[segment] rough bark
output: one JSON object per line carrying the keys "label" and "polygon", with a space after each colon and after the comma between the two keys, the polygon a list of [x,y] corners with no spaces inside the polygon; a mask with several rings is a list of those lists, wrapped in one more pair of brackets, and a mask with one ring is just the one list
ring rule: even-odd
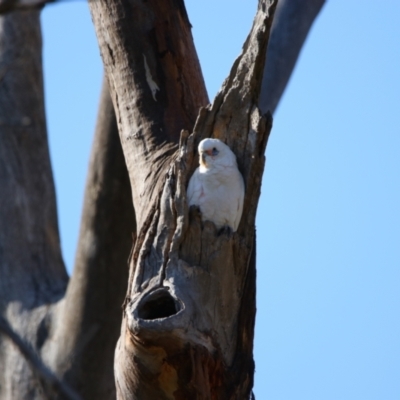
{"label": "rough bark", "polygon": [[[255,249],[254,220],[264,159],[263,153],[271,123],[270,117],[263,117],[256,107],[266,42],[271,17],[264,26],[258,19],[252,34],[213,105],[202,109],[193,129],[200,106],[205,106],[208,100],[190,31],[190,24],[182,1],[93,0],[91,7],[115,107],[122,145],[129,171],[128,179],[109,97],[104,89],[91,159],[75,269],[66,293],[68,279],[60,252],[53,179],[50,166],[43,101],[39,11],[18,11],[0,17],[0,311],[15,334],[64,380],[69,382],[84,398],[115,399],[112,365],[113,351],[120,329],[122,303],[128,280],[126,261],[131,243],[131,232],[135,230],[130,187],[138,217],[138,234],[131,262],[131,273],[116,367],[120,398],[199,398],[248,398],[252,385],[254,366],[252,354],[255,307]],[[197,210],[187,211],[185,195],[187,181],[196,166],[196,145],[205,136],[219,137],[228,143],[237,155],[240,168],[246,182],[246,202],[239,232],[217,231],[212,223],[203,224]],[[267,57],[263,88],[267,100],[261,103],[261,109],[273,111],[287,81],[311,23],[324,2],[315,0],[304,2],[280,0]],[[37,374],[8,339],[0,335],[0,398],[6,400],[56,398],[56,394]],[[184,132],[179,143],[181,129],[195,132],[190,136]]]}
{"label": "rough bark", "polygon": [[104,82],[86,186],[83,213],[74,270],[65,297],[57,311],[54,333],[46,349],[46,358],[53,369],[81,394],[84,399],[115,399],[115,387],[113,369],[113,362],[115,346],[119,336],[122,317],[122,305],[126,291],[128,276],[128,259],[132,244],[132,235],[135,231],[135,221],[128,175],[119,139],[115,116],[107,83]]}
{"label": "rough bark", "polygon": [[279,0],[272,27],[270,40],[267,51],[267,60],[265,64],[260,101],[260,109],[264,112],[270,111],[273,115],[284,91],[295,66],[302,47],[306,39],[310,29],[315,19],[325,2],[325,0]]}
{"label": "rough bark", "polygon": [[5,14],[17,10],[37,10],[43,7],[47,3],[55,1],[56,0],[0,0],[0,14]]}
{"label": "rough bark", "polygon": [[[42,45],[38,11],[25,11],[0,16],[0,205],[0,314],[6,318],[14,330],[39,353],[48,338],[52,318],[51,313],[52,306],[63,296],[68,279],[61,256],[57,221],[55,195],[48,148],[44,108],[41,51]],[[0,335],[0,399],[41,398],[43,389],[29,365],[12,343]]]}
{"label": "rough bark", "polygon": [[[135,228],[129,181],[118,135],[111,101],[106,88],[103,93],[87,185],[81,231],[75,268],[65,297],[68,280],[60,252],[54,189],[49,158],[43,100],[40,23],[38,11],[11,13],[1,17],[0,57],[1,65],[0,102],[0,311],[24,341],[55,371],[78,390],[86,398],[115,399],[115,388],[113,372],[113,352],[119,335],[122,313],[121,307],[126,290],[128,275],[127,262]],[[56,394],[38,378],[36,373],[7,338],[0,335],[0,399],[28,399],[55,398]]]}
{"label": "rough bark", "polygon": [[116,114],[121,141],[128,169],[136,213],[138,227],[142,226],[150,209],[154,203],[154,197],[160,192],[159,181],[168,169],[168,159],[176,151],[181,129],[192,129],[199,107],[207,104],[208,100],[190,30],[190,26],[182,0],[150,1],[131,0],[95,0],[89,2],[94,22]]}
{"label": "rough bark", "polygon": [[[183,130],[178,154],[171,153],[176,149],[177,131],[186,127],[182,99],[175,102],[174,124],[168,118],[170,98],[184,94],[171,73],[165,54],[170,54],[175,64],[182,47],[189,45],[187,65],[194,72],[199,71],[191,40],[188,22],[182,8],[169,3],[169,8],[160,10],[155,1],[110,2],[92,1],[91,8],[118,118],[120,134],[132,185],[135,209],[138,215],[138,234],[132,257],[127,301],[121,335],[116,352],[115,368],[118,399],[240,399],[249,398],[253,381],[254,365],[252,351],[255,307],[254,222],[264,162],[264,151],[271,126],[271,116],[262,116],[257,107],[266,48],[275,3],[262,3],[241,57],[235,62],[230,75],[211,107],[201,109],[192,136]],[[202,137],[221,137],[236,154],[246,185],[246,194],[243,217],[237,233],[226,230],[218,233],[211,222],[202,223],[199,214],[193,209],[189,217],[186,201],[186,184],[196,165],[195,150]],[[164,29],[160,38],[171,37],[167,50],[161,51],[164,41],[154,40],[154,31]],[[166,82],[176,85],[173,93]],[[197,105],[197,101],[189,101],[190,106]],[[179,83],[187,77],[183,72]],[[192,81],[186,80],[184,88]],[[150,68],[145,62],[151,60]]]}
{"label": "rough bark", "polygon": [[11,327],[7,321],[0,315],[0,332],[10,339],[10,340],[25,358],[25,359],[30,365],[35,374],[41,381],[42,385],[48,385],[50,390],[47,390],[48,393],[58,393],[68,400],[80,400],[80,397],[66,384],[59,379],[42,361],[31,347],[26,343],[21,338]]}

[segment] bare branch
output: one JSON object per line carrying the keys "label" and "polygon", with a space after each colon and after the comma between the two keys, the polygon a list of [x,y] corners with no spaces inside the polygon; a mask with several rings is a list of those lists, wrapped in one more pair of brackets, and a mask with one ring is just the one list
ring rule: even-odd
{"label": "bare branch", "polygon": [[[121,336],[116,351],[115,365],[118,399],[167,399],[171,398],[236,400],[249,399],[253,383],[254,363],[252,355],[255,311],[255,262],[254,233],[255,217],[265,159],[264,153],[272,122],[270,114],[263,116],[257,107],[267,44],[276,1],[262,2],[240,57],[236,60],[227,79],[212,105],[201,109],[192,134],[182,131],[178,156],[167,159],[169,170],[163,179],[156,203],[149,213],[146,223],[140,227],[132,258],[128,296]],[[202,222],[198,211],[187,208],[186,195],[187,182],[196,165],[196,150],[198,142],[205,137],[216,137],[226,142],[235,153],[245,182],[246,190],[242,220],[236,234],[226,228],[219,232],[211,221]]]}
{"label": "bare branch", "polygon": [[0,0],[0,15],[9,13],[15,11],[21,11],[38,10],[42,9],[45,5],[55,3],[64,3],[72,0]]}
{"label": "bare branch", "polygon": [[57,218],[55,192],[50,162],[45,118],[41,53],[42,41],[38,11],[23,11],[0,16],[0,145],[0,305],[16,298],[29,308],[45,302],[51,302],[62,297],[68,279],[61,255]]}
{"label": "bare branch", "polygon": [[262,87],[262,92],[259,105],[261,110],[265,112],[269,111],[273,114],[289,80],[299,55],[308,33],[315,19],[325,2],[325,0],[279,0],[272,28],[270,41],[268,47]]}
{"label": "bare branch", "polygon": [[85,193],[84,205],[74,271],[69,284],[64,304],[57,318],[56,332],[53,338],[52,363],[58,374],[78,390],[85,399],[111,399],[115,397],[115,388],[113,370],[114,349],[119,336],[122,317],[122,305],[126,292],[128,276],[128,258],[132,243],[132,235],[136,229],[128,175],[120,143],[114,111],[106,81],[104,80]]}
{"label": "bare branch", "polygon": [[[41,51],[42,42],[39,10],[30,10],[10,13],[0,17],[0,224],[0,315],[7,315],[7,319],[36,350],[41,351],[48,337],[52,320],[50,315],[55,305],[64,295],[68,279],[61,254],[54,185],[50,161],[45,118]],[[1,344],[0,359],[0,397],[11,398],[17,386],[21,398],[27,397],[36,392],[36,381],[31,379],[33,371],[8,341]]]}
{"label": "bare branch", "polygon": [[81,400],[80,396],[65,383],[60,380],[42,361],[28,344],[24,342],[20,336],[12,329],[7,320],[0,315],[0,331],[10,339],[23,355],[39,378],[43,379],[48,385],[58,393],[62,395],[69,400]]}
{"label": "bare branch", "polygon": [[17,10],[30,10],[39,9],[48,3],[53,2],[58,0],[0,0],[0,14],[5,14]]}
{"label": "bare branch", "polygon": [[138,225],[143,224],[158,192],[159,178],[166,174],[168,167],[166,160],[177,150],[180,131],[184,129],[192,129],[199,108],[209,103],[207,96],[184,5],[182,0],[149,1],[131,0],[94,0],[89,2],[116,113],[121,141],[129,173]]}

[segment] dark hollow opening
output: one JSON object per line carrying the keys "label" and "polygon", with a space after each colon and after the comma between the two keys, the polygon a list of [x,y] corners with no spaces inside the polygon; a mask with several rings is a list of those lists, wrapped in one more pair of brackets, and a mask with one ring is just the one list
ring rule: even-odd
{"label": "dark hollow opening", "polygon": [[144,302],[139,306],[138,311],[138,317],[145,320],[152,320],[162,318],[166,318],[176,314],[179,310],[174,299],[168,291],[163,291],[154,293],[144,300]]}

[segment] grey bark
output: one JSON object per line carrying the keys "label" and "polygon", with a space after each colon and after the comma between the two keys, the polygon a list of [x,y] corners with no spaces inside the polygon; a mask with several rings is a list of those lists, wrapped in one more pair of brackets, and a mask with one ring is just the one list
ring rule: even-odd
{"label": "grey bark", "polygon": [[[179,152],[175,153],[178,130],[185,128],[185,107],[198,105],[194,93],[185,91],[200,81],[196,74],[199,70],[187,19],[181,7],[171,3],[166,11],[155,2],[118,1],[110,2],[94,1],[90,4],[116,112],[122,144],[127,162],[133,193],[134,206],[138,215],[137,238],[131,260],[128,294],[120,340],[116,351],[115,368],[118,399],[186,398],[201,399],[242,399],[250,397],[254,370],[252,351],[254,322],[255,266],[251,261],[253,252],[255,215],[264,163],[264,151],[271,126],[271,116],[262,117],[257,107],[266,49],[275,3],[263,2],[241,56],[235,63],[230,75],[211,107],[201,109],[192,135],[182,131]],[[194,153],[200,139],[209,136],[221,138],[235,151],[246,185],[246,193],[243,217],[237,233],[233,234],[228,230],[217,232],[213,223],[202,224],[196,211],[189,216],[186,201],[186,184],[196,165]],[[189,56],[185,66],[195,73],[188,77],[183,70],[174,83],[170,75],[178,61],[183,42]],[[174,120],[166,124],[170,99],[175,99],[176,93],[180,95],[174,103]],[[172,38],[163,50],[165,37]],[[158,28],[161,34],[154,39],[154,31]],[[176,81],[185,83],[181,91]],[[171,54],[171,60],[165,59],[164,54]],[[167,109],[162,114],[159,110],[160,106]]]}
{"label": "grey bark", "polygon": [[74,269],[65,297],[57,311],[55,327],[51,340],[46,348],[46,358],[51,366],[62,378],[79,392],[84,399],[115,399],[115,386],[113,374],[113,362],[115,346],[119,336],[122,317],[122,306],[127,288],[128,272],[128,259],[132,244],[132,236],[136,230],[134,213],[128,175],[118,135],[115,115],[110,97],[107,83],[103,82],[98,119],[93,143],[85,193],[83,212]]}
{"label": "grey bark", "polygon": [[[140,393],[139,399],[152,398],[153,393],[169,399],[174,389],[176,398],[247,398],[252,386],[254,366],[252,351],[255,310],[255,251],[253,225],[263,162],[262,152],[270,129],[270,119],[257,112],[257,105],[263,49],[245,45],[244,56],[235,63],[230,77],[211,107],[202,109],[194,129],[199,107],[209,103],[190,32],[190,24],[181,0],[139,2],[95,0],[91,5],[116,110],[121,139],[126,159],[125,163],[116,132],[115,117],[105,88],[103,92],[92,153],[74,273],[69,283],[60,252],[53,179],[49,159],[43,99],[39,11],[18,11],[0,17],[0,314],[6,318],[15,333],[65,381],[71,384],[84,398],[109,399],[116,398],[112,366],[113,350],[119,334],[122,317],[120,308],[128,282],[126,262],[135,226],[131,195],[138,213],[137,241],[131,260],[131,273],[116,367],[120,398]],[[225,139],[238,156],[239,165],[247,184],[244,217],[237,233],[217,232],[211,223],[202,224],[197,210],[187,211],[185,200],[185,184],[196,165],[195,146],[204,135]],[[274,109],[288,79],[306,34],[323,2],[315,0],[304,2],[280,0],[264,73],[262,111]],[[0,398],[6,400],[55,398],[56,394],[44,383],[11,342],[0,334]],[[220,302],[211,315],[210,293],[221,294]],[[178,160],[176,156],[181,129],[195,132],[193,137],[182,134]],[[199,316],[197,329],[191,322],[193,311]],[[228,263],[233,267],[234,275],[225,274]],[[239,97],[233,88],[247,88]],[[137,364],[133,355],[146,362],[146,366]],[[261,150],[254,154],[254,139]],[[177,337],[174,327],[184,326]],[[208,287],[208,292],[199,292],[198,287]],[[198,308],[199,298],[206,306]],[[156,347],[148,346],[156,338]],[[136,369],[127,374],[127,366]],[[281,68],[271,68],[280,61]],[[232,287],[238,287],[236,298]]]}
{"label": "grey bark", "polygon": [[273,115],[291,76],[301,50],[313,23],[325,2],[325,0],[279,0],[276,11],[267,52],[267,59],[265,64],[260,101],[260,109],[264,112],[270,111]]}
{"label": "grey bark", "polygon": [[[13,329],[40,353],[48,337],[52,306],[63,296],[68,279],[61,256],[56,211],[55,194],[48,149],[44,108],[41,50],[42,45],[38,11],[25,11],[0,16],[0,240],[0,312],[9,322]],[[41,397],[42,388],[31,368],[12,343],[0,335],[0,399],[20,399]]]}
{"label": "grey bark", "polygon": [[[50,166],[43,103],[40,24],[38,11],[11,13],[0,17],[1,29],[0,49],[1,71],[0,94],[0,278],[0,310],[23,340],[27,342],[46,363],[65,380],[73,385],[85,398],[115,398],[115,387],[112,368],[114,348],[119,335],[122,312],[121,307],[126,289],[128,272],[127,262],[135,228],[129,182],[117,132],[114,113],[107,89],[103,90],[102,105],[93,148],[85,198],[85,206],[75,267],[66,296],[64,296],[68,280],[60,252],[54,189]],[[48,394],[35,373],[12,344],[0,334],[0,399],[47,398]]]}
{"label": "grey bark", "polygon": [[37,10],[44,6],[45,4],[56,0],[0,0],[0,14],[5,14],[11,12],[15,10]]}
{"label": "grey bark", "polygon": [[162,2],[151,0],[144,2],[136,0],[114,0],[110,1],[98,0],[89,2],[114,105],[122,145],[129,174],[138,227],[143,225],[150,208],[154,206],[154,199],[159,193],[159,177],[164,175],[168,169],[168,159],[176,151],[181,129],[191,129],[196,118],[198,109],[208,103],[204,82],[190,32],[190,28],[183,2],[179,0],[170,0]]}
{"label": "grey bark", "polygon": [[52,393],[58,393],[68,400],[80,400],[80,397],[66,384],[59,379],[42,361],[31,347],[21,339],[21,337],[14,331],[6,320],[0,315],[0,332],[7,336],[10,340],[24,357],[26,361],[30,364],[33,371],[41,381],[42,385],[46,386],[47,385]]}

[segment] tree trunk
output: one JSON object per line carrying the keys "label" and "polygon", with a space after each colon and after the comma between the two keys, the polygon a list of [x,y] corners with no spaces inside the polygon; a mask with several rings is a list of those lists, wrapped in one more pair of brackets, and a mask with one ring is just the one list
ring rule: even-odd
{"label": "tree trunk", "polygon": [[119,336],[122,316],[122,305],[127,288],[128,272],[128,258],[132,243],[132,235],[135,231],[135,222],[129,180],[118,134],[115,117],[107,84],[103,82],[99,114],[93,145],[85,193],[83,213],[74,270],[63,301],[57,311],[56,321],[52,337],[46,349],[45,359],[55,372],[80,393],[84,399],[115,399],[115,386],[113,372],[113,362],[115,346]]}
{"label": "tree trunk", "polygon": [[[40,353],[48,338],[54,304],[63,297],[68,280],[60,250],[54,187],[48,149],[44,108],[41,51],[41,36],[38,11],[23,11],[0,16],[0,58],[1,62],[0,91],[0,272],[0,313],[25,340]],[[5,336],[0,336],[0,399],[42,398],[43,388],[28,364],[11,342]]]}
{"label": "tree trunk", "polygon": [[[183,1],[92,0],[91,7],[116,113],[115,117],[108,89],[104,86],[87,182],[82,222],[74,272],[69,282],[60,251],[54,188],[48,151],[44,108],[41,56],[41,37],[38,11],[20,11],[0,16],[0,327],[0,336],[0,398],[4,400],[62,398],[73,392],[56,383],[48,366],[86,399],[114,399],[116,395],[112,365],[114,347],[120,333],[115,366],[118,397],[122,399],[248,399],[253,385],[254,362],[252,354],[255,310],[255,244],[254,221],[264,161],[263,155],[272,119],[261,114],[269,108],[273,111],[287,82],[306,34],[322,4],[322,0],[292,1],[280,0],[265,66],[261,112],[257,108],[264,56],[275,2],[262,1],[251,33],[227,80],[211,106],[206,107],[208,100]],[[235,153],[246,184],[246,196],[242,220],[236,234],[227,230],[217,231],[211,222],[202,223],[198,210],[187,210],[186,185],[197,164],[196,147],[201,138],[212,136],[225,141]],[[129,281],[126,263],[133,235],[136,239],[130,262]],[[120,307],[129,283],[123,318]],[[295,7],[298,23],[288,23]],[[279,59],[291,68],[274,68]],[[287,46],[286,37],[301,38]],[[137,213],[137,233],[131,197]],[[118,123],[122,149],[117,134]]]}
{"label": "tree trunk", "polygon": [[[180,2],[165,2],[162,7],[156,1],[106,2],[95,0],[90,4],[116,112],[122,144],[133,190],[133,199],[137,216],[137,238],[132,256],[128,291],[122,330],[116,352],[115,369],[118,399],[249,399],[253,382],[254,364],[252,354],[255,306],[254,224],[264,162],[264,152],[271,125],[271,117],[261,115],[257,107],[265,55],[275,2],[262,2],[243,50],[212,106],[202,108],[191,135],[182,130],[178,152],[176,148],[179,130],[190,127],[193,111],[205,99],[192,90],[202,82],[186,15]],[[212,222],[202,223],[198,212],[193,209],[189,216],[186,200],[186,185],[196,166],[196,146],[203,137],[216,137],[227,143],[236,154],[246,187],[243,217],[236,234],[226,229],[218,232]],[[184,53],[188,54],[185,64],[181,65]]]}
{"label": "tree trunk", "polygon": [[[6,328],[9,323],[26,348],[32,349],[56,372],[85,398],[115,399],[113,368],[114,349],[119,335],[122,316],[121,306],[126,292],[128,273],[127,263],[135,226],[129,181],[119,139],[112,105],[107,86],[104,87],[92,153],[85,197],[85,203],[75,268],[66,293],[68,277],[62,260],[59,243],[54,187],[49,158],[43,100],[41,52],[41,37],[38,11],[20,11],[0,16],[0,58],[2,66],[0,88],[0,208],[0,314],[6,318]],[[6,400],[56,398],[58,391],[50,381],[50,387],[35,368],[21,356],[20,350],[5,336],[0,335],[0,398]]]}

